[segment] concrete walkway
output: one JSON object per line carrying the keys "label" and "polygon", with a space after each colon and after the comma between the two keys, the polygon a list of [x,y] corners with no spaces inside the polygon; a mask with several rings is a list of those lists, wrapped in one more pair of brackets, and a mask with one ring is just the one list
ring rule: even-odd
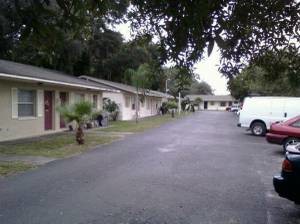
{"label": "concrete walkway", "polygon": [[32,164],[35,165],[42,165],[48,163],[52,161],[57,160],[57,158],[44,157],[40,156],[22,156],[4,155],[0,155],[0,162],[3,161],[7,162],[10,161],[19,161]]}

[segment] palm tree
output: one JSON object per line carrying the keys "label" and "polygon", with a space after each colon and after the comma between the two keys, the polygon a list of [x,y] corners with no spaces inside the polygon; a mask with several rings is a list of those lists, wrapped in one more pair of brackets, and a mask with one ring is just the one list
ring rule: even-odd
{"label": "palm tree", "polygon": [[91,118],[92,114],[92,104],[88,102],[84,101],[82,101],[69,106],[62,106],[58,108],[58,110],[67,122],[71,122],[75,121],[77,124],[76,136],[76,140],[78,144],[84,144],[84,138],[83,127],[82,129],[83,124]]}
{"label": "palm tree", "polygon": [[[143,94],[144,97],[147,88],[150,84],[149,77],[151,70],[149,65],[145,63],[145,64],[140,65],[136,70],[130,68],[125,71],[125,76],[130,77],[131,83],[131,84],[135,86],[136,90],[135,104],[136,118],[136,124],[138,121],[138,114],[140,98],[139,100],[139,94]],[[143,97],[141,100],[144,100]]]}

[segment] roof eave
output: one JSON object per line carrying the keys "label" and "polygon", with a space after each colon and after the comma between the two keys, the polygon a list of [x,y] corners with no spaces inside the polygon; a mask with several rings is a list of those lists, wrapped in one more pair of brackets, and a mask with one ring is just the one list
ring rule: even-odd
{"label": "roof eave", "polygon": [[[112,88],[118,89],[119,93],[120,91],[129,93],[133,94],[137,94],[137,91],[131,91],[127,89],[124,89],[120,87],[101,81],[101,79],[96,78],[84,75],[78,77],[80,78],[89,81],[91,81],[100,84],[108,86]],[[163,98],[165,97],[159,94],[152,93],[151,90],[147,89],[145,95],[150,97],[154,97]],[[138,92],[139,95],[143,95],[145,93],[141,92]],[[147,92],[148,90],[148,94]]]}
{"label": "roof eave", "polygon": [[3,77],[9,79],[26,81],[39,82],[43,83],[60,85],[73,87],[89,89],[94,90],[108,91],[108,89],[104,89],[104,88],[87,85],[81,84],[72,83],[60,81],[44,79],[42,78],[37,78],[33,77],[16,75],[4,73],[0,73],[0,77]]}

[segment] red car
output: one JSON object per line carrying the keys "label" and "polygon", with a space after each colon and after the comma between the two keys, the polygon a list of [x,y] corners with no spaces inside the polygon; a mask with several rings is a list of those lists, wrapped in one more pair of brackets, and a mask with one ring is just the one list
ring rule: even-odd
{"label": "red car", "polygon": [[285,150],[286,152],[286,147],[290,144],[292,144],[296,142],[300,142],[300,116],[298,116],[281,123],[273,123],[270,128],[269,133],[267,133],[266,138],[269,143],[283,145],[284,152]]}

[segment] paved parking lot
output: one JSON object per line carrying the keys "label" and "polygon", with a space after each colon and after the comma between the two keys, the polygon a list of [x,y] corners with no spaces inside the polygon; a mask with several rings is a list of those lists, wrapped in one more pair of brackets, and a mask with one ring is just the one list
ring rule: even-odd
{"label": "paved parking lot", "polygon": [[236,126],[237,118],[234,114],[227,112],[198,112],[188,117],[162,126],[162,127],[139,134],[128,136],[123,140],[99,148],[88,153],[68,159],[52,162],[34,171],[8,178],[0,179],[0,223],[11,224],[46,224],[62,223],[79,224],[118,223],[141,224],[183,224],[190,223],[194,224],[243,223],[255,224],[276,223],[281,224],[300,223],[300,208],[287,200],[279,198],[273,190],[272,181],[273,174],[280,171],[281,162],[283,157],[281,147],[268,144],[264,138],[251,136]]}

